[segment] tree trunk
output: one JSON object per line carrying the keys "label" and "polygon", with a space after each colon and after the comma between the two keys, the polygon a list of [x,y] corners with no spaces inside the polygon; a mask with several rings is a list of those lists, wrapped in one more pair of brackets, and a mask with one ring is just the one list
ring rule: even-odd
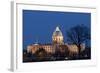
{"label": "tree trunk", "polygon": [[79,43],[78,48],[78,57],[80,60],[81,56],[81,45]]}

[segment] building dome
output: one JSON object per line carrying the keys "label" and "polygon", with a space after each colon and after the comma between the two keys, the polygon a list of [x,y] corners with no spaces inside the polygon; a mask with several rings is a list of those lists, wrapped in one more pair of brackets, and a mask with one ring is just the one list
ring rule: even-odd
{"label": "building dome", "polygon": [[62,32],[60,30],[58,26],[57,26],[54,32],[53,31],[53,36],[62,36]]}
{"label": "building dome", "polygon": [[58,26],[57,26],[54,32],[53,31],[52,39],[53,43],[58,44],[62,44],[63,42],[63,36],[61,31]]}

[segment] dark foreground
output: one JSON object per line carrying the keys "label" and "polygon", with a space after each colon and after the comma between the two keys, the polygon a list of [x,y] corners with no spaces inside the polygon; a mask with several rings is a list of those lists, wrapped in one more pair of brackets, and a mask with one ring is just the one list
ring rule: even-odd
{"label": "dark foreground", "polygon": [[76,60],[86,60],[91,59],[91,51],[88,47],[88,50],[85,50],[79,54],[68,55],[70,54],[68,52],[64,53],[56,52],[58,53],[53,54],[47,53],[44,51],[43,50],[35,54],[29,53],[28,53],[25,51],[23,51],[23,61],[24,63],[33,62],[39,62],[52,61],[63,61]]}

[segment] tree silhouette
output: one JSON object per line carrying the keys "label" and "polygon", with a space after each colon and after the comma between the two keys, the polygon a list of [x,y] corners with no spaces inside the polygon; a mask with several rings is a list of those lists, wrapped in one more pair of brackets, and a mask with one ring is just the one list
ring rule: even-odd
{"label": "tree silhouette", "polygon": [[46,56],[47,54],[45,50],[46,49],[40,48],[39,47],[39,51],[38,49],[35,54],[37,58],[38,61],[43,61],[44,60],[45,61],[46,60]]}
{"label": "tree silhouette", "polygon": [[86,26],[82,24],[80,25],[78,25],[71,28],[67,31],[67,41],[68,41],[73,44],[76,44],[79,49],[78,51],[79,55],[80,58],[81,47],[81,44],[85,42],[88,38],[89,41],[91,37],[90,34],[90,29]]}

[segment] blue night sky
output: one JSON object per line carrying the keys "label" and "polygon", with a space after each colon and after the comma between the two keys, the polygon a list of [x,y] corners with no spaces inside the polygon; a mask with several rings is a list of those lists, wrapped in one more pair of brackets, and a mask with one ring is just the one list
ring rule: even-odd
{"label": "blue night sky", "polygon": [[66,42],[67,37],[66,36],[66,30],[70,29],[70,28],[79,24],[83,24],[88,27],[90,27],[91,21],[91,15],[90,13],[86,13],[70,12],[63,12],[47,11],[43,11],[27,10],[23,10],[23,46],[25,49],[27,45],[34,44],[38,39],[38,42],[43,44],[46,43],[52,43],[52,36],[53,32],[57,26],[59,26],[63,34],[64,38],[64,42]]}

